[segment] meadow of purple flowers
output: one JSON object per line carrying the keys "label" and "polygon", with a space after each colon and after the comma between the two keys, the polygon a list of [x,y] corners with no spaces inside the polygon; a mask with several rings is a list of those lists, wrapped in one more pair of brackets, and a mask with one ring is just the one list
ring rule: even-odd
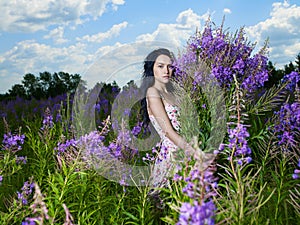
{"label": "meadow of purple flowers", "polygon": [[[0,171],[0,224],[162,224],[297,224],[300,218],[300,154],[299,149],[300,135],[300,95],[298,86],[300,79],[299,71],[293,71],[285,75],[279,83],[267,89],[264,84],[271,77],[268,68],[267,45],[257,52],[254,45],[248,42],[242,29],[233,34],[225,31],[223,26],[215,27],[209,21],[202,32],[196,32],[189,40],[174,64],[176,71],[175,81],[186,90],[199,116],[199,121],[189,121],[191,117],[183,112],[181,118],[188,126],[180,132],[189,139],[192,135],[195,149],[206,149],[211,136],[216,132],[215,123],[222,124],[224,131],[221,142],[208,153],[213,154],[215,159],[205,166],[193,157],[178,166],[177,171],[167,187],[161,189],[155,197],[149,198],[150,187],[143,181],[135,186],[129,184],[134,173],[130,168],[118,167],[115,162],[121,162],[133,165],[145,165],[155,157],[156,147],[144,152],[132,147],[131,143],[137,138],[143,139],[147,132],[136,116],[136,109],[126,109],[123,116],[129,116],[131,125],[125,127],[117,121],[111,121],[110,117],[114,100],[121,91],[116,84],[103,86],[96,101],[85,105],[86,108],[79,119],[82,123],[86,120],[94,120],[97,129],[79,136],[74,126],[73,96],[64,95],[44,100],[25,100],[18,98],[0,103],[0,114],[3,119],[1,130]],[[226,124],[219,120],[212,120],[212,116],[218,117],[215,101],[224,103]],[[220,89],[222,94],[213,101],[209,94]],[[114,176],[115,180],[106,179],[112,171],[119,171]],[[94,95],[93,90],[84,92],[84,98]],[[206,161],[205,153],[199,159]],[[198,131],[191,135],[188,130]]]}

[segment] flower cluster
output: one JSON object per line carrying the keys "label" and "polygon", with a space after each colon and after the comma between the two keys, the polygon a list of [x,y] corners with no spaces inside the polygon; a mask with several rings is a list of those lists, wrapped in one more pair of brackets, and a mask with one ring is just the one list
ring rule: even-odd
{"label": "flower cluster", "polygon": [[[194,80],[193,85],[202,87],[199,82],[204,74],[198,71],[191,70],[191,65],[197,66],[199,62],[205,62],[221,87],[227,88],[231,87],[234,81],[233,74],[237,77],[239,82],[244,89],[249,92],[253,92],[259,87],[263,86],[264,82],[268,80],[267,59],[264,48],[258,53],[252,56],[252,52],[255,47],[249,44],[244,36],[245,34],[242,28],[236,35],[231,36],[228,34],[224,33],[224,29],[221,27],[214,29],[211,28],[211,24],[208,23],[202,34],[197,33],[189,40],[186,52],[176,61],[174,65],[176,69],[177,79],[184,82],[186,77],[189,76]],[[194,90],[198,88],[195,86]]]}
{"label": "flower cluster", "polygon": [[4,134],[4,137],[2,142],[4,151],[5,150],[9,150],[14,152],[22,150],[22,145],[24,144],[25,136],[24,134],[19,134],[13,135],[13,134],[9,132],[8,134]]}
{"label": "flower cluster", "polygon": [[19,164],[26,164],[27,162],[27,156],[15,156],[16,158],[16,163]]}
{"label": "flower cluster", "polygon": [[192,204],[188,203],[183,203],[180,209],[180,213],[179,220],[176,224],[177,225],[211,225],[215,224],[214,217],[214,212],[216,209],[215,205],[212,200],[211,200],[207,202],[203,202],[200,204],[196,201],[195,200]]}
{"label": "flower cluster", "polygon": [[300,104],[296,102],[292,103],[293,104],[287,103],[283,104],[278,112],[274,113],[278,116],[278,123],[274,125],[274,130],[276,133],[279,141],[278,144],[287,147],[296,147],[297,139],[299,142],[299,135],[297,135],[300,131]]}
{"label": "flower cluster", "polygon": [[44,113],[44,115],[42,123],[43,125],[41,129],[43,130],[45,129],[52,128],[54,124],[53,119],[53,117],[49,108],[47,107]]}
{"label": "flower cluster", "polygon": [[151,154],[147,153],[146,154],[144,158],[143,156],[143,161],[146,162],[150,162],[150,163],[155,161],[156,159],[156,163],[162,162],[162,161],[166,159],[168,154],[168,149],[164,144],[163,146],[162,142],[158,142],[152,149]]}
{"label": "flower cluster", "polygon": [[65,152],[66,152],[66,150],[70,147],[76,147],[77,143],[75,139],[69,139],[71,140],[66,140],[65,143],[59,142],[58,143],[54,150],[56,150],[58,154],[59,155]]}
{"label": "flower cluster", "polygon": [[25,221],[23,221],[21,225],[36,225],[41,223],[40,219],[38,218],[31,218],[27,217],[26,219],[25,217]]}
{"label": "flower cluster", "polygon": [[294,170],[294,173],[292,175],[293,179],[299,179],[300,177],[300,160],[299,158],[297,166],[298,168]]}
{"label": "flower cluster", "polygon": [[33,184],[35,191],[33,198],[34,199],[33,203],[30,206],[29,208],[31,209],[34,216],[35,217],[27,217],[26,216],[25,221],[22,222],[22,225],[29,225],[44,224],[44,221],[50,219],[50,217],[48,214],[48,210],[45,202],[44,201],[44,197],[39,187],[36,183]]}
{"label": "flower cluster", "polygon": [[88,159],[96,157],[100,159],[102,159],[110,155],[109,148],[104,145],[103,141],[104,137],[101,135],[99,131],[93,131],[88,134],[86,134],[80,137],[77,142],[77,147],[84,151],[83,153],[83,157],[88,160]]}
{"label": "flower cluster", "polygon": [[31,195],[33,193],[34,183],[29,181],[26,181],[21,189],[21,192],[17,192],[18,198],[18,202],[19,202],[23,205],[27,205],[28,203],[28,199]]}
{"label": "flower cluster", "polygon": [[241,165],[249,163],[252,161],[251,154],[251,150],[249,146],[248,145],[247,138],[250,136],[245,125],[241,124],[239,124],[233,129],[228,128],[229,140],[229,144],[226,146],[233,151],[234,151],[234,155],[236,158],[238,164]]}
{"label": "flower cluster", "polygon": [[136,137],[139,135],[142,130],[142,124],[140,121],[137,125],[132,128],[131,133]]}
{"label": "flower cluster", "polygon": [[282,79],[282,81],[283,83],[288,82],[287,87],[286,85],[286,89],[290,91],[291,93],[294,89],[295,91],[296,84],[298,84],[300,80],[300,76],[299,73],[298,73],[294,71],[293,70],[290,74],[286,74]]}
{"label": "flower cluster", "polygon": [[[212,196],[216,196],[217,180],[215,176],[214,178],[214,173],[216,169],[215,165],[210,165],[209,167],[203,170],[196,168],[192,169],[189,174],[184,180],[186,184],[182,191],[192,201],[183,203],[180,209],[180,213],[179,220],[177,225],[190,224],[214,224],[214,218],[216,209],[215,205],[212,200]],[[175,182],[183,179],[184,178],[177,173],[173,179]]]}
{"label": "flower cluster", "polygon": [[234,128],[229,128],[228,131],[229,139],[228,144],[224,144],[224,143],[220,144],[219,149],[214,153],[217,154],[223,151],[227,147],[231,154],[233,151],[233,155],[235,158],[228,157],[229,160],[236,160],[239,165],[247,164],[251,162],[252,161],[251,154],[252,152],[248,144],[247,138],[250,136],[245,125],[241,124],[236,124],[238,125]]}

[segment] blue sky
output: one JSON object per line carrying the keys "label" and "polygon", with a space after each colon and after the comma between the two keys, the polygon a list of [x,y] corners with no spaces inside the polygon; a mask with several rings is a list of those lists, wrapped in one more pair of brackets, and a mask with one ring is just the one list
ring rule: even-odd
{"label": "blue sky", "polygon": [[161,47],[168,47],[175,51],[183,48],[189,36],[193,34],[197,27],[200,31],[210,15],[212,21],[219,25],[225,15],[225,27],[234,32],[243,25],[250,41],[257,42],[257,50],[269,37],[269,59],[278,67],[295,60],[296,55],[300,52],[300,2],[296,0],[285,1],[281,0],[253,0],[249,1],[225,0],[108,0],[37,0],[25,1],[21,0],[11,1],[0,0],[0,93],[6,93],[14,84],[19,83],[27,72],[37,75],[41,72],[48,71],[52,73],[62,71],[81,74],[83,78],[92,84],[98,81],[119,80],[125,80],[136,79],[140,73],[140,63],[147,53],[156,46]]}

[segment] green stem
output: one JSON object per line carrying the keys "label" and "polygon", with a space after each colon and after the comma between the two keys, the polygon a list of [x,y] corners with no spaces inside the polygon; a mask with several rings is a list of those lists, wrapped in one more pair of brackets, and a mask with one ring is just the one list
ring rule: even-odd
{"label": "green stem", "polygon": [[279,208],[281,201],[281,193],[284,185],[283,184],[284,175],[285,171],[286,158],[285,154],[282,154],[283,158],[281,163],[280,164],[280,178],[279,176],[280,182],[277,193],[277,199],[275,213],[275,219],[277,225],[278,223],[279,212]]}

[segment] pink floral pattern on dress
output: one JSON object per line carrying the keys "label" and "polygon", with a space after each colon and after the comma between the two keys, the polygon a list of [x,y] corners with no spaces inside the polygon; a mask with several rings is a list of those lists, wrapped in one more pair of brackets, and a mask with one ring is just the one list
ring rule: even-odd
{"label": "pink floral pattern on dress", "polygon": [[[169,177],[174,169],[173,155],[175,151],[179,148],[168,138],[166,136],[156,119],[153,115],[149,115],[150,120],[152,124],[160,136],[161,140],[160,145],[160,151],[157,153],[155,162],[152,168],[151,181],[151,185],[155,187],[159,187],[164,186],[167,182]],[[164,106],[169,119],[173,127],[178,132],[180,128],[180,124],[178,120],[179,114],[179,109],[177,106],[170,104],[163,99]]]}

